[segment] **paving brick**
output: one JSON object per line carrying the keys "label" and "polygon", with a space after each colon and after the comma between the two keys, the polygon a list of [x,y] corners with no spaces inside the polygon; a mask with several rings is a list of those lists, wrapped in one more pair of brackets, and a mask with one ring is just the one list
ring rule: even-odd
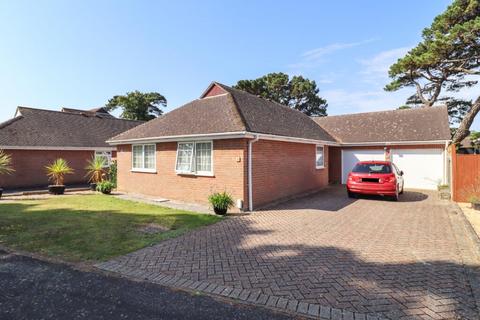
{"label": "paving brick", "polygon": [[[248,215],[231,217],[221,222],[98,265],[130,277],[148,276],[151,281],[167,285],[186,287],[200,291],[205,290],[236,299],[241,298],[253,303],[273,306],[307,314],[309,304],[320,305],[319,316],[325,319],[334,318],[353,319],[365,320],[365,312],[388,318],[413,317],[429,319],[446,319],[454,317],[461,319],[477,319],[478,312],[471,288],[477,288],[470,281],[463,263],[463,253],[475,249],[461,241],[469,237],[451,212],[456,209],[447,201],[441,201],[433,191],[406,191],[397,202],[366,198],[352,200],[347,198],[343,188],[330,188],[314,195],[280,204],[276,207]],[[466,265],[480,265],[475,259]]]}

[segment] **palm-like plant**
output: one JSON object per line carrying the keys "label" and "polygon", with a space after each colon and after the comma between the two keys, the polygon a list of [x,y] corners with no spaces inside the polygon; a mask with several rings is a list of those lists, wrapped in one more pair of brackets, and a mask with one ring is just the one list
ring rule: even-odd
{"label": "palm-like plant", "polygon": [[10,174],[15,171],[11,165],[12,159],[11,161],[11,156],[3,151],[4,150],[0,150],[0,174]]}
{"label": "palm-like plant", "polygon": [[89,179],[89,182],[97,184],[97,183],[101,182],[103,178],[102,177],[105,171],[106,163],[105,159],[101,157],[97,157],[93,156],[91,160],[88,160],[87,165],[85,168],[87,172],[86,177],[90,178]]}
{"label": "palm-like plant", "polygon": [[61,158],[55,160],[52,164],[45,167],[46,171],[47,171],[47,175],[52,182],[56,185],[63,185],[64,183],[64,176],[67,174],[71,174],[75,171],[73,169],[69,167],[67,161]]}

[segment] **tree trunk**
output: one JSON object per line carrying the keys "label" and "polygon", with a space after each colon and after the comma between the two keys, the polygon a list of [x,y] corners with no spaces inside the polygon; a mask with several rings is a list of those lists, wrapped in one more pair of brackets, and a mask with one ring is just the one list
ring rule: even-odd
{"label": "tree trunk", "polygon": [[453,144],[460,143],[464,138],[468,136],[470,132],[469,130],[476,116],[480,111],[480,97],[478,97],[475,101],[470,110],[467,114],[463,119],[454,136],[452,142]]}

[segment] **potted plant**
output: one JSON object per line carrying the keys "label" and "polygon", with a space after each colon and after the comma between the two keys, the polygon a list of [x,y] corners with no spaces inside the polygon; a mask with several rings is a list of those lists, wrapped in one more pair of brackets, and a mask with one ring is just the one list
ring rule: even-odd
{"label": "potted plant", "polygon": [[114,183],[110,181],[106,180],[107,181],[102,181],[98,183],[96,187],[98,191],[104,194],[111,194],[111,192],[114,187]]}
{"label": "potted plant", "polygon": [[45,167],[47,174],[49,178],[54,184],[48,186],[49,193],[57,195],[63,194],[65,190],[64,179],[65,174],[71,174],[75,171],[69,167],[67,161],[61,158],[55,160],[52,164]]}
{"label": "potted plant", "polygon": [[[11,164],[11,157],[8,153],[7,155],[3,150],[0,150],[0,174],[10,174],[15,171],[12,167]],[[0,187],[0,199],[3,193],[3,188]]]}
{"label": "potted plant", "polygon": [[85,168],[86,172],[87,171],[86,175],[89,179],[91,191],[95,191],[97,187],[97,184],[102,181],[102,177],[104,173],[106,162],[104,158],[94,156],[91,160],[88,160],[87,165]]}
{"label": "potted plant", "polygon": [[219,215],[224,215],[227,213],[228,209],[232,207],[234,204],[234,202],[231,196],[225,191],[221,193],[214,193],[210,195],[208,199],[213,208],[215,213]]}
{"label": "potted plant", "polygon": [[469,198],[469,202],[471,203],[471,207],[475,210],[480,210],[480,197],[476,196],[472,196],[470,197]]}

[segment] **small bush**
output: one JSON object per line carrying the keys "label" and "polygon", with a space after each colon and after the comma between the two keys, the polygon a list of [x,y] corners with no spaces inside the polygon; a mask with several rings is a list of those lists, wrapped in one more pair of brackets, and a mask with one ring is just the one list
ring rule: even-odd
{"label": "small bush", "polygon": [[96,188],[97,190],[98,191],[104,194],[110,194],[113,188],[114,188],[114,184],[110,181],[103,181],[99,183],[98,183]]}
{"label": "small bush", "polygon": [[210,195],[208,199],[211,205],[215,208],[224,210],[230,208],[234,205],[234,201],[232,197],[225,191],[221,193],[214,193]]}
{"label": "small bush", "polygon": [[444,190],[448,190],[449,189],[449,185],[447,184],[439,184],[437,187],[438,191]]}
{"label": "small bush", "polygon": [[479,203],[480,205],[480,197],[476,196],[471,196],[468,198],[468,202],[473,203]]}
{"label": "small bush", "polygon": [[116,189],[117,185],[117,162],[115,161],[113,161],[110,166],[109,171],[109,179],[113,184]]}

